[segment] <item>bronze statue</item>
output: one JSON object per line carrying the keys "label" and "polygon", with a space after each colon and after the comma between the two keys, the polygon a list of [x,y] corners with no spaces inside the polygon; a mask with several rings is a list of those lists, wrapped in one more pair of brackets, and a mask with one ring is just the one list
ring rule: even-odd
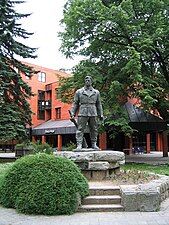
{"label": "bronze statue", "polygon": [[93,149],[97,150],[99,149],[97,145],[98,127],[98,118],[103,121],[103,112],[100,97],[100,92],[92,87],[92,77],[90,76],[86,76],[85,79],[85,86],[80,89],[77,90],[74,97],[74,102],[72,107],[70,111],[71,113],[71,119],[75,117],[78,111],[78,115],[77,124],[78,125],[76,134],[77,148],[76,150],[81,150],[83,141],[84,132],[88,123],[90,133],[91,143]]}

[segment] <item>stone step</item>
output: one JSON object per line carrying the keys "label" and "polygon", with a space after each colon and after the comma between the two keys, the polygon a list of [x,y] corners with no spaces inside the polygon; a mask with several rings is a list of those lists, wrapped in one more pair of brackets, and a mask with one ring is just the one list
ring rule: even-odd
{"label": "stone step", "polygon": [[124,211],[123,206],[119,204],[110,204],[98,205],[92,204],[90,205],[81,205],[83,206],[79,207],[78,212],[111,212]]}
{"label": "stone step", "polygon": [[120,195],[120,190],[119,186],[110,186],[112,187],[108,186],[105,186],[101,187],[90,187],[89,190],[90,195],[93,195],[91,196],[96,195],[94,196],[103,195],[107,195],[105,196],[110,195]]}
{"label": "stone step", "polygon": [[85,205],[100,204],[120,204],[121,202],[121,197],[118,195],[106,195],[102,196],[100,195],[98,196],[87,196],[87,197],[83,199],[82,204]]}

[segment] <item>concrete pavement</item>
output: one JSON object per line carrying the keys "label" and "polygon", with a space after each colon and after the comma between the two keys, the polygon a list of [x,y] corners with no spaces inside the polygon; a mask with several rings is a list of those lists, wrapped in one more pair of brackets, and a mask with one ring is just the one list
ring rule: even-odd
{"label": "concrete pavement", "polygon": [[[97,213],[76,213],[72,215],[68,216],[58,216],[26,215],[17,213],[15,209],[7,209],[0,206],[0,225],[169,225],[169,198],[162,202],[160,211],[156,212],[115,212],[109,213],[111,212]],[[153,153],[149,154],[128,156],[126,161],[143,162],[147,161],[147,163],[159,165],[160,164],[169,164],[169,157],[165,158],[162,157],[162,153],[158,153],[153,154]]]}
{"label": "concrete pavement", "polygon": [[155,151],[153,151],[148,154],[136,154],[126,155],[125,157],[126,163],[132,162],[135,163],[144,163],[152,165],[160,165],[169,164],[169,157],[163,157],[163,153],[161,152]]}
{"label": "concrete pavement", "polygon": [[123,212],[101,213],[76,213],[72,215],[68,216],[50,216],[26,215],[17,213],[15,209],[7,209],[0,206],[0,225],[169,225],[169,198],[161,204],[161,208],[159,212]]}

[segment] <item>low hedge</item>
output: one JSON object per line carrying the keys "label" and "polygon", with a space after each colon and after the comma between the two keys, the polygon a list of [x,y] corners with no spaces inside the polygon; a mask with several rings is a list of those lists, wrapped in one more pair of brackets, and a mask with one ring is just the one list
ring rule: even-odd
{"label": "low hedge", "polygon": [[79,196],[84,197],[89,193],[88,184],[86,179],[81,173],[78,167],[71,161],[66,158],[56,157],[42,153],[34,155],[29,155],[17,160],[10,168],[5,175],[0,191],[0,202],[3,206],[8,207],[16,208],[20,212],[28,214],[36,214],[53,215],[70,214],[74,213],[77,209]]}

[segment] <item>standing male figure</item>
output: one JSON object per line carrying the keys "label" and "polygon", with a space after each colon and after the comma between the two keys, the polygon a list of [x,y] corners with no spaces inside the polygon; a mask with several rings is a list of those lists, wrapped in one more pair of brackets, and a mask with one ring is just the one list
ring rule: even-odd
{"label": "standing male figure", "polygon": [[88,123],[89,128],[92,147],[94,149],[99,149],[97,145],[98,127],[98,116],[102,121],[103,117],[103,112],[100,97],[100,92],[92,87],[92,77],[90,76],[86,76],[85,79],[85,86],[80,89],[77,90],[74,97],[74,102],[71,111],[71,117],[72,115],[73,119],[78,111],[78,118],[77,122],[78,124],[78,128],[76,133],[77,149],[78,150],[82,149],[82,145],[84,133],[87,123]]}

